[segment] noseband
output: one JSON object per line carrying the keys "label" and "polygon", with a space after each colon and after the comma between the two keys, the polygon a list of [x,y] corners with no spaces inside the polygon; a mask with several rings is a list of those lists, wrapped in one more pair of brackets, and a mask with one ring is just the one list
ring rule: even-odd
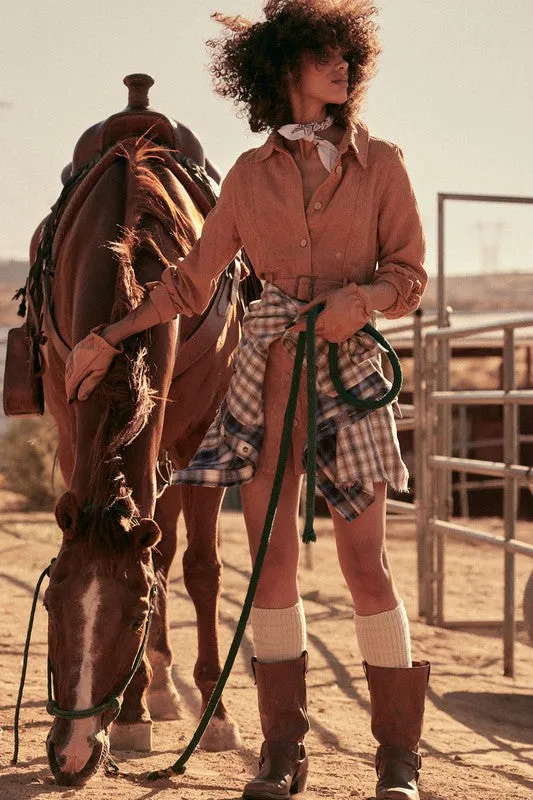
{"label": "noseband", "polygon": [[48,701],[46,707],[48,714],[58,718],[70,720],[83,719],[99,715],[105,712],[111,712],[107,725],[111,723],[118,715],[121,709],[122,703],[121,697],[133,678],[144,656],[148,640],[156,597],[158,592],[157,585],[154,581],[150,589],[149,599],[150,603],[145,625],[143,638],[130,671],[118,691],[108,696],[102,703],[86,709],[78,710],[66,710],[59,707],[53,696],[53,686],[52,682],[53,672],[50,657],[47,662]]}

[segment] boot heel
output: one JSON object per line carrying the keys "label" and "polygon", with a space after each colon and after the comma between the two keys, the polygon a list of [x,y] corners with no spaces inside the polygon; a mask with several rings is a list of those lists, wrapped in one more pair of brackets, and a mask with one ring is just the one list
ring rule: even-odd
{"label": "boot heel", "polygon": [[306,770],[304,773],[297,776],[293,781],[290,788],[290,794],[295,795],[304,792],[306,788],[307,784],[308,774]]}

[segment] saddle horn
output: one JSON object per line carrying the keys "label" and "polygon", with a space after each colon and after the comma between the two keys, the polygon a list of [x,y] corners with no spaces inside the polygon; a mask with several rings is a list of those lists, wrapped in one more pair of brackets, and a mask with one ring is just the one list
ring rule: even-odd
{"label": "saddle horn", "polygon": [[148,96],[150,88],[154,85],[154,80],[150,75],[139,73],[135,73],[126,76],[122,81],[128,89],[128,105],[126,110],[132,110],[145,109],[149,108],[149,98]]}

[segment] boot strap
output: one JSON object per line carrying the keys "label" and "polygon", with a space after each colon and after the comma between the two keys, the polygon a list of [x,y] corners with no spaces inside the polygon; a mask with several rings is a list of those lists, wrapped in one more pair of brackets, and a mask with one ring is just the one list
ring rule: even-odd
{"label": "boot strap", "polygon": [[291,758],[298,762],[303,761],[306,757],[305,745],[301,742],[287,742],[279,740],[267,740],[262,743],[259,759],[259,768],[262,768],[267,756],[275,757],[279,750],[284,754],[288,753]]}
{"label": "boot strap", "polygon": [[379,777],[381,764],[384,759],[386,762],[395,761],[399,761],[407,764],[418,772],[420,771],[422,764],[422,759],[419,753],[411,751],[406,748],[382,745],[378,747],[376,754],[376,771]]}

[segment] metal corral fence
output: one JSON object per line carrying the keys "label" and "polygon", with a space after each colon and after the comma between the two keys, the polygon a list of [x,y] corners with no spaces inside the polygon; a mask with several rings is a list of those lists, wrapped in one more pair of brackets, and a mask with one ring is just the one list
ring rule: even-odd
{"label": "metal corral fence", "polygon": [[[417,460],[425,467],[423,479],[417,492],[417,523],[420,552],[419,568],[421,609],[428,623],[441,625],[445,624],[444,595],[445,566],[444,561],[444,541],[448,535],[495,545],[504,551],[504,598],[503,647],[504,675],[514,675],[514,646],[516,629],[515,610],[515,555],[519,553],[533,557],[533,546],[516,539],[516,530],[519,486],[527,486],[533,491],[533,469],[519,464],[519,405],[533,405],[533,389],[517,390],[515,378],[515,330],[529,326],[533,331],[533,314],[488,325],[475,325],[459,328],[439,328],[425,335],[424,357],[425,391],[421,393],[417,417],[422,424],[418,444]],[[487,391],[451,391],[448,387],[450,345],[451,339],[463,339],[483,332],[503,332],[503,389]],[[504,479],[504,537],[449,522],[451,507],[451,471]],[[482,406],[503,405],[503,463],[452,456],[451,406]]]}
{"label": "metal corral fence", "polygon": [[[419,602],[419,613],[431,625],[445,625],[444,589],[445,583],[445,538],[451,536],[486,543],[503,549],[504,592],[503,648],[504,674],[512,677],[514,673],[515,611],[515,554],[533,557],[533,546],[516,538],[519,487],[526,486],[533,492],[533,467],[519,464],[519,424],[518,409],[520,405],[533,405],[533,389],[517,390],[515,384],[515,330],[530,327],[533,338],[533,315],[508,318],[499,322],[450,328],[449,308],[446,312],[446,326],[424,332],[425,328],[436,325],[437,318],[424,319],[421,311],[416,312],[412,323],[387,328],[386,334],[391,340],[413,328],[413,405],[401,407],[408,415],[398,423],[398,430],[413,430],[415,503],[388,500],[388,511],[394,514],[415,515],[417,534]],[[452,339],[462,340],[487,332],[503,334],[503,389],[487,391],[452,391],[448,389]],[[490,479],[502,479],[504,492],[504,537],[450,522],[452,503],[452,472],[476,474]],[[503,405],[503,462],[498,462],[452,456],[452,408],[483,407],[489,405]]]}

